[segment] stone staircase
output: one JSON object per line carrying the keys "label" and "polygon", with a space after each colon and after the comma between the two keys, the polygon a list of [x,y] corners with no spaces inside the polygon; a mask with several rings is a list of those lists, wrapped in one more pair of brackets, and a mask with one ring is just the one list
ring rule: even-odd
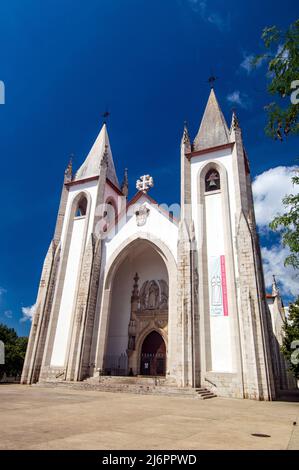
{"label": "stone staircase", "polygon": [[162,377],[149,377],[139,376],[135,377],[121,376],[99,376],[97,377],[91,377],[81,382],[54,380],[44,380],[37,383],[36,386],[57,387],[61,387],[76,390],[94,390],[106,392],[118,392],[137,394],[148,394],[172,396],[200,399],[203,400],[216,397],[215,394],[206,388],[177,387],[177,385],[169,379]]}
{"label": "stone staircase", "polygon": [[207,399],[213,398],[217,396],[216,394],[215,394],[210,390],[206,388],[196,388],[195,390],[199,397],[200,398],[204,400]]}

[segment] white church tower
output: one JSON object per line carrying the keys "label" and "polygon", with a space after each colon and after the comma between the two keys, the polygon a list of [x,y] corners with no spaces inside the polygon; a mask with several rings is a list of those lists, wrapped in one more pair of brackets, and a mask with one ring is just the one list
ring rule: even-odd
{"label": "white church tower", "polygon": [[166,387],[203,387],[220,396],[270,400],[275,398],[272,358],[272,337],[271,320],[266,304],[259,243],[256,231],[249,166],[238,121],[234,113],[229,130],[212,88],[198,133],[192,143],[185,125],[181,146],[181,217],[178,221],[147,194],[152,178],[146,174],[138,184],[135,196],[127,202],[128,188],[127,173],[120,188],[116,174],[105,124],[84,163],[73,176],[70,164],[66,171],[54,237],[45,259],[22,377],[22,383],[50,380],[81,381],[90,378],[100,384],[103,376],[119,376],[158,377]]}
{"label": "white church tower", "polygon": [[104,124],[85,161],[73,177],[71,162],[66,170],[54,236],[51,243],[44,263],[36,305],[36,312],[33,320],[22,378],[22,382],[29,383],[36,381],[40,378],[61,377],[70,380],[78,380],[84,375],[85,355],[89,357],[93,332],[93,327],[102,254],[102,242],[101,233],[105,228],[107,217],[102,206],[104,202],[113,207],[113,211],[120,212],[125,201],[117,179],[106,126]]}
{"label": "white church tower", "polygon": [[[192,145],[185,127],[181,152],[182,184],[181,199],[182,211],[181,232],[189,233],[189,239],[192,250],[190,277],[195,282],[189,283],[183,270],[180,281],[184,285],[185,311],[182,315],[190,315],[188,323],[193,331],[193,343],[186,338],[186,343],[197,350],[186,355],[186,369],[189,366],[189,383],[211,387],[220,395],[271,400],[275,395],[271,358],[271,324],[266,303],[260,252],[255,223],[252,193],[248,159],[243,145],[241,131],[235,113],[229,130],[212,88],[198,132]],[[182,260],[186,259],[189,248],[186,242],[181,252]],[[190,366],[193,358],[193,370]],[[190,283],[193,290],[188,289]]]}

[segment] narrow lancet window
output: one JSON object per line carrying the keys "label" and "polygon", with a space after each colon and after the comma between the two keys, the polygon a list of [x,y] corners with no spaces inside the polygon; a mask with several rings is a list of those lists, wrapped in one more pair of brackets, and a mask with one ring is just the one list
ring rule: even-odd
{"label": "narrow lancet window", "polygon": [[81,217],[86,215],[87,205],[87,200],[84,196],[79,200],[77,208],[75,215],[75,217]]}

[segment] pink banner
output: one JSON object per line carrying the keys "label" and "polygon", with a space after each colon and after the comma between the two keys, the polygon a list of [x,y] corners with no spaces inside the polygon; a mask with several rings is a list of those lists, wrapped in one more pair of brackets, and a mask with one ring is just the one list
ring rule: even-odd
{"label": "pink banner", "polygon": [[224,316],[228,316],[228,310],[227,291],[226,273],[225,260],[225,256],[223,255],[220,256],[221,270],[221,275],[222,289],[223,309],[223,314]]}

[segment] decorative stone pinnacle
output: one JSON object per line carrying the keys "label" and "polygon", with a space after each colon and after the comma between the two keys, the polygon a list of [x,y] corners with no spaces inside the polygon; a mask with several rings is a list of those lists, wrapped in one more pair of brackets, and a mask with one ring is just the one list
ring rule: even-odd
{"label": "decorative stone pinnacle", "polygon": [[195,239],[195,228],[193,220],[192,219],[190,226],[190,237],[191,241],[194,241]]}
{"label": "decorative stone pinnacle", "polygon": [[65,171],[65,175],[66,179],[70,180],[72,179],[73,171],[73,156],[71,153],[70,159]]}
{"label": "decorative stone pinnacle", "polygon": [[121,187],[121,188],[123,195],[127,197],[128,195],[128,190],[129,186],[128,179],[128,170],[129,169],[125,168],[123,181]]}
{"label": "decorative stone pinnacle", "polygon": [[184,144],[190,144],[190,139],[187,126],[187,122],[185,120],[184,124],[183,141]]}
{"label": "decorative stone pinnacle", "polygon": [[239,124],[235,111],[233,111],[232,118],[232,126],[233,130],[239,129],[240,128]]}
{"label": "decorative stone pinnacle", "polygon": [[133,289],[132,292],[131,301],[138,300],[139,292],[138,284],[139,278],[137,271],[136,273],[133,279],[134,279]]}
{"label": "decorative stone pinnacle", "polygon": [[273,276],[272,291],[272,295],[275,296],[277,296],[279,293],[279,288],[276,280],[276,276],[274,274]]}
{"label": "decorative stone pinnacle", "polygon": [[147,174],[140,177],[141,178],[137,180],[136,185],[137,190],[143,192],[145,195],[149,190],[149,189],[153,187],[154,186],[154,182],[152,177],[151,176]]}

